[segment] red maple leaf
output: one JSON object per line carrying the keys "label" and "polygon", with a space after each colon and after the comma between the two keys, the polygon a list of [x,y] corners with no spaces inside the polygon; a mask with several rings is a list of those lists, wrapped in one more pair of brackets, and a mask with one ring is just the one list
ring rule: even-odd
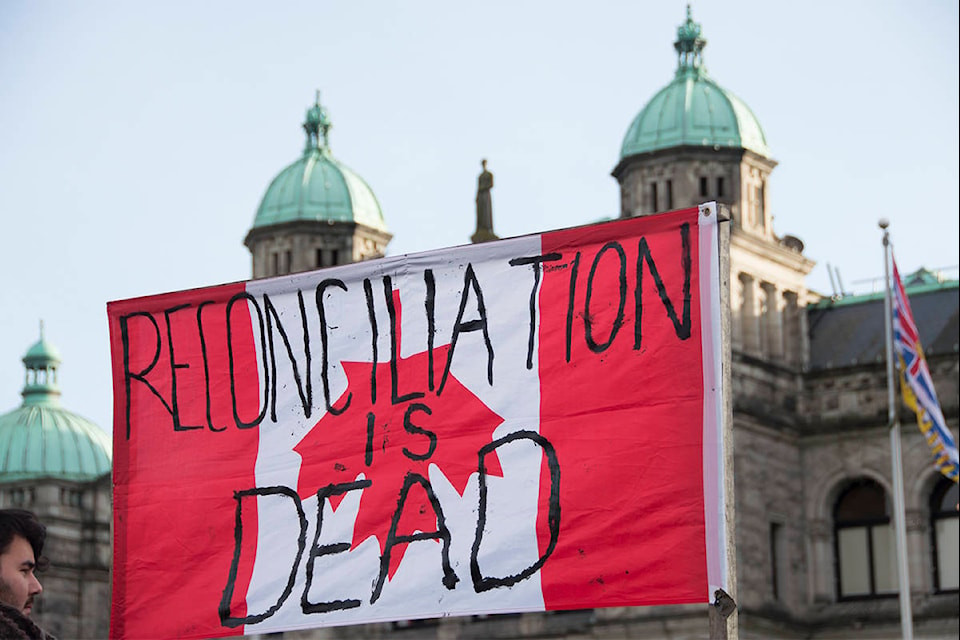
{"label": "red maple leaf", "polygon": [[[378,539],[381,555],[409,473],[429,480],[428,467],[434,463],[462,497],[471,474],[477,472],[479,450],[491,441],[494,430],[504,421],[451,374],[440,385],[450,345],[433,348],[433,380],[440,393],[429,389],[430,354],[426,351],[397,360],[394,374],[390,362],[342,362],[349,387],[332,405],[337,412],[327,412],[294,448],[303,460],[298,482],[298,494],[305,499],[328,485],[354,482],[361,473],[372,483],[362,490],[351,549],[373,535]],[[438,530],[438,518],[422,483],[412,483],[394,534],[398,536]],[[390,552],[388,578],[394,578],[408,543],[399,543]],[[400,352],[400,305],[397,291],[392,298],[397,311],[396,352]],[[503,475],[497,458],[487,457],[487,474],[499,476]],[[345,494],[337,494],[327,497],[335,511]]]}

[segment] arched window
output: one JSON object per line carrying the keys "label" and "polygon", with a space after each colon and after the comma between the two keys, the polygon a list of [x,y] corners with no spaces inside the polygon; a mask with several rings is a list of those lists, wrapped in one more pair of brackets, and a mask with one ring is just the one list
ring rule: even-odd
{"label": "arched window", "polygon": [[960,554],[957,549],[960,545],[960,513],[958,513],[958,502],[960,495],[958,484],[946,478],[941,478],[931,494],[930,509],[934,578],[935,591],[957,591],[960,586]]}
{"label": "arched window", "polygon": [[878,483],[868,479],[859,479],[846,488],[834,506],[835,541],[838,597],[842,599],[867,598],[897,594],[897,580],[895,534],[891,525],[890,510],[885,491]]}

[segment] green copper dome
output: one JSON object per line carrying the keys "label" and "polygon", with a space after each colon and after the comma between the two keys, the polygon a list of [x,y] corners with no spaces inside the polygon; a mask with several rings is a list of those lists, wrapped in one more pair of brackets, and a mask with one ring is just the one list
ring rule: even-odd
{"label": "green copper dome", "polygon": [[756,117],[745,103],[708,77],[701,55],[707,40],[701,36],[701,25],[694,22],[688,4],[686,21],[678,28],[675,48],[678,53],[678,69],[672,82],[658,92],[635,118],[625,136],[620,153],[621,159],[634,155],[680,146],[693,146],[717,148],[744,148],[766,157],[771,155],[762,129]]}
{"label": "green copper dome", "polygon": [[112,456],[110,436],[93,423],[61,407],[59,399],[60,391],[57,382],[57,368],[61,361],[57,349],[43,338],[42,326],[40,340],[29,349],[23,359],[26,369],[26,379],[22,394],[24,399],[21,407],[0,417],[0,482],[50,478],[79,481],[91,480],[110,472]]}
{"label": "green copper dome", "polygon": [[48,363],[56,365],[61,362],[60,354],[57,348],[43,338],[42,329],[41,330],[41,339],[31,347],[24,356],[23,360],[26,365],[36,364],[41,365]]}
{"label": "green copper dome", "polygon": [[307,135],[306,147],[302,157],[287,167],[272,181],[265,194],[255,217],[253,228],[258,228],[297,221],[322,222],[353,222],[380,230],[387,231],[379,204],[371,189],[362,178],[334,158],[330,151],[328,139],[331,123],[327,113],[320,103],[318,91],[316,103],[308,109],[303,127]]}

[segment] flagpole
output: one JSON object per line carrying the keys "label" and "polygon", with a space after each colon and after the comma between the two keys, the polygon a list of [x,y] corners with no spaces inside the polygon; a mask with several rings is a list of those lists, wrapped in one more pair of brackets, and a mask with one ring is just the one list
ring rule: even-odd
{"label": "flagpole", "polygon": [[890,426],[890,436],[894,501],[894,517],[897,551],[897,559],[902,636],[904,640],[912,640],[912,614],[909,581],[905,519],[905,512],[899,414],[896,404],[895,385],[895,371],[893,355],[892,300],[890,267],[891,257],[891,249],[888,229],[889,221],[884,218],[879,221],[879,225],[883,232],[885,287],[884,307],[885,311],[885,332],[888,397],[888,418]]}

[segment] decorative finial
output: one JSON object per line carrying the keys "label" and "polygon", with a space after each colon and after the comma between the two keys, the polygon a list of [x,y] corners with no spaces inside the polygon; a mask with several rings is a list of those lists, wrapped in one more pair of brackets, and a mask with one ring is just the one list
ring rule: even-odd
{"label": "decorative finial", "polygon": [[303,127],[307,135],[306,152],[321,148],[326,149],[329,145],[329,131],[332,126],[328,115],[321,103],[320,96],[320,90],[317,88],[316,93],[315,104],[308,109],[306,113],[306,117]]}
{"label": "decorative finial", "polygon": [[55,346],[45,340],[45,330],[44,321],[40,318],[39,323],[40,339],[28,349],[22,360],[25,366],[25,384],[21,393],[24,399],[24,405],[57,405],[60,392],[57,380],[57,372],[61,360],[59,352]]}
{"label": "decorative finial", "polygon": [[687,3],[686,18],[684,23],[677,28],[677,39],[673,45],[678,54],[678,74],[690,70],[705,72],[702,53],[707,41],[702,35],[702,25],[693,21],[691,5]]}

